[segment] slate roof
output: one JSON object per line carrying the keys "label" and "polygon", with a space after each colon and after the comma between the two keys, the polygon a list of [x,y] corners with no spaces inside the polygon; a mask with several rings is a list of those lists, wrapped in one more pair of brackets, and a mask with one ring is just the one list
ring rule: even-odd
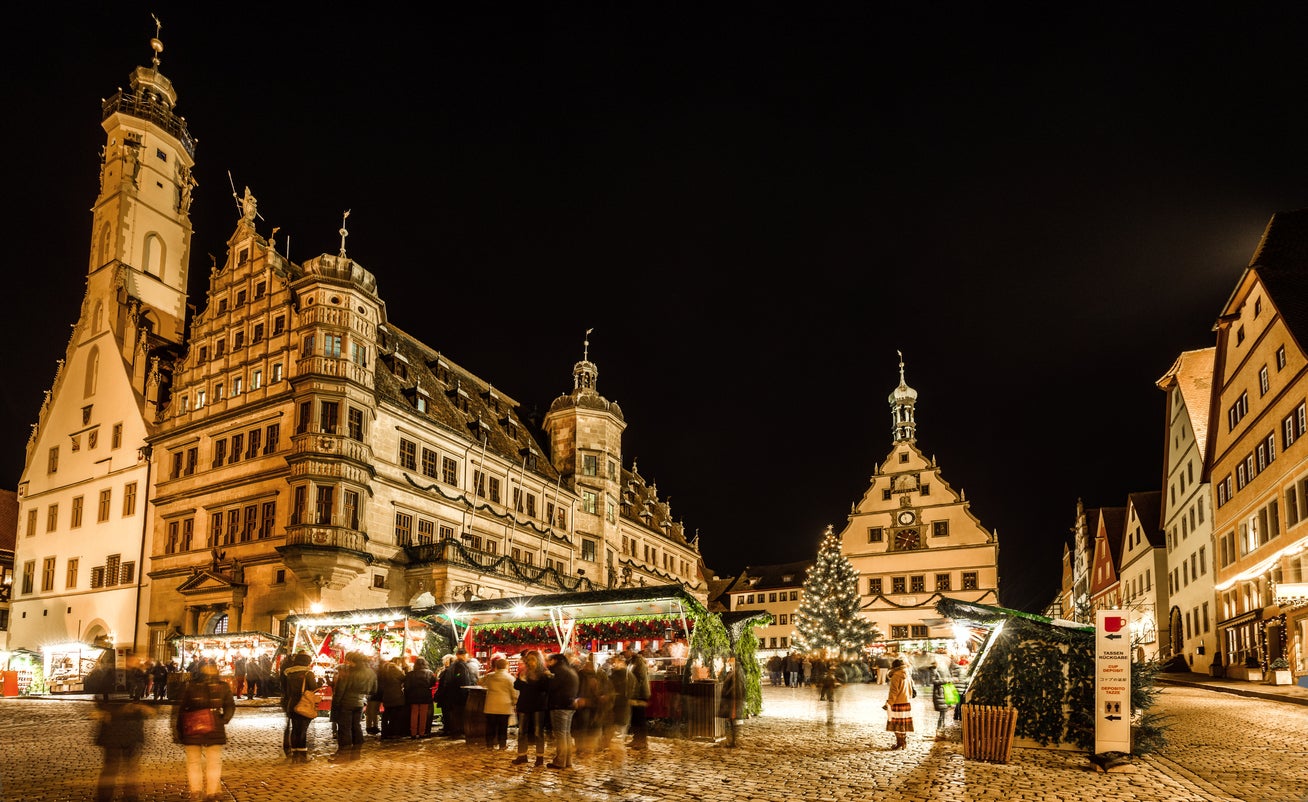
{"label": "slate roof", "polygon": [[1162,520],[1162,490],[1157,491],[1137,492],[1128,494],[1128,500],[1135,509],[1137,517],[1141,522],[1142,529],[1150,545],[1155,548],[1162,548],[1166,545]]}
{"label": "slate roof", "polygon": [[758,580],[749,583],[749,589],[756,591],[781,588],[795,588],[802,587],[810,567],[814,564],[815,560],[806,560],[786,563],[756,566],[746,566],[743,573],[749,580]]}
{"label": "slate roof", "polygon": [[1114,569],[1121,565],[1121,558],[1127,512],[1127,507],[1106,507],[1099,510],[1109,548]]}
{"label": "slate roof", "polygon": [[[1255,272],[1266,287],[1273,303],[1281,314],[1292,335],[1301,348],[1308,343],[1308,208],[1275,213],[1269,222],[1249,264],[1249,269]],[[1240,294],[1245,283],[1243,279],[1236,287],[1235,294]],[[1226,311],[1237,300],[1234,293]]]}

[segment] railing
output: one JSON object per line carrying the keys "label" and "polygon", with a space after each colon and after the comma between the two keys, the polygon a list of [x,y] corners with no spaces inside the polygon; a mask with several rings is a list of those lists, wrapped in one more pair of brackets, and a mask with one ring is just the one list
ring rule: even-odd
{"label": "railing", "polygon": [[297,372],[299,376],[318,375],[323,375],[341,378],[355,383],[367,388],[373,388],[373,371],[369,368],[358,365],[348,359],[335,357],[317,356],[309,356],[300,359],[297,363]]}
{"label": "railing", "polygon": [[119,112],[154,123],[179,140],[190,156],[194,158],[195,143],[188,131],[184,119],[175,114],[169,107],[147,95],[137,95],[120,91],[102,103],[103,120],[115,113]]}
{"label": "railing", "polygon": [[287,529],[285,542],[287,546],[307,546],[342,549],[366,553],[367,536],[358,531],[331,526],[310,524],[306,525],[297,525],[291,524]]}
{"label": "railing", "polygon": [[370,465],[372,461],[372,453],[369,445],[341,434],[305,431],[296,433],[292,438],[294,455],[332,455]]}
{"label": "railing", "polygon": [[481,574],[500,576],[512,581],[551,590],[568,592],[591,591],[600,589],[588,578],[583,576],[573,577],[560,573],[557,568],[523,563],[508,556],[474,549],[454,539],[446,538],[433,543],[410,545],[402,544],[411,564],[425,564],[440,563],[472,569]]}

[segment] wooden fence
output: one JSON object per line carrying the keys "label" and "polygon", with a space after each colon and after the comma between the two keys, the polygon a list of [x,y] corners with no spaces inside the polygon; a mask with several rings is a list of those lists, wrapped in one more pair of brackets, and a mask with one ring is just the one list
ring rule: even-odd
{"label": "wooden fence", "polygon": [[964,758],[1006,764],[1010,759],[1016,723],[1016,708],[984,705],[961,704]]}

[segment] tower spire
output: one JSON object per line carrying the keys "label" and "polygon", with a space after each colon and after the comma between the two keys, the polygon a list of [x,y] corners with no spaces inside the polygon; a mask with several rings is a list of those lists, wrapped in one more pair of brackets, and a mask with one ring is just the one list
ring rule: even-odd
{"label": "tower spire", "polygon": [[915,442],[915,413],[914,409],[917,396],[917,392],[906,384],[904,369],[905,367],[902,351],[897,351],[899,358],[899,384],[890,395],[888,400],[892,410],[893,441],[897,443],[904,442]]}
{"label": "tower spire", "polygon": [[157,16],[152,13],[151,15],[156,25],[156,36],[150,39],[150,45],[154,53],[152,60],[152,66],[157,71],[160,65],[160,60],[159,55],[162,51],[164,47],[160,38],[161,28],[161,22]]}

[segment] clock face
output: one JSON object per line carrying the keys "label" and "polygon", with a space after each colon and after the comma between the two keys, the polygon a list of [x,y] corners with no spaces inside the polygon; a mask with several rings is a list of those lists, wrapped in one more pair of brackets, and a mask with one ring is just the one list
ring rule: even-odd
{"label": "clock face", "polygon": [[898,521],[901,525],[908,525],[913,523],[915,519],[914,512],[906,510],[900,512],[897,517]]}
{"label": "clock face", "polygon": [[897,533],[895,540],[897,549],[902,550],[910,550],[919,548],[920,541],[918,532],[913,529],[906,529]]}

